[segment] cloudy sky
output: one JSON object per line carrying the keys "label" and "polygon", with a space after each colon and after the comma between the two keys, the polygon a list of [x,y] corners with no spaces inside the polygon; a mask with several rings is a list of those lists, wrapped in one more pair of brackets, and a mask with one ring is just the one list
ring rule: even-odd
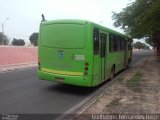
{"label": "cloudy sky", "polygon": [[[113,29],[122,32],[120,29],[116,28],[113,27],[113,21],[111,17],[113,11],[118,12],[120,12],[126,5],[135,0],[0,0],[0,24],[4,23],[4,31],[7,36],[12,40],[14,38],[20,38],[25,39],[25,40],[28,44],[29,42],[28,40],[30,35],[34,32],[38,32],[41,19],[41,14],[43,13],[44,14],[46,19],[48,20],[59,19],[83,19],[92,21],[102,25]],[[6,18],[10,18],[7,20],[6,22]],[[0,28],[1,32],[2,28]]]}

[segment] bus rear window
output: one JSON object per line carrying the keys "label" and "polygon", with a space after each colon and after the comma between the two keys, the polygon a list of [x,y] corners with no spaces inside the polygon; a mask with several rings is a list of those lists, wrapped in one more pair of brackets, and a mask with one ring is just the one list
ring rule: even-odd
{"label": "bus rear window", "polygon": [[62,48],[82,48],[84,47],[85,31],[85,27],[84,25],[76,24],[48,24],[50,25],[45,25],[41,27],[40,34],[40,44],[43,46],[49,47]]}

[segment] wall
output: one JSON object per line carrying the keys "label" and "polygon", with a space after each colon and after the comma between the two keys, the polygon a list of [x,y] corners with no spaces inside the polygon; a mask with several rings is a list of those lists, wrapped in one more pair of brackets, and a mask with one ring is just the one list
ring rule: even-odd
{"label": "wall", "polygon": [[8,46],[0,46],[0,66],[7,65],[15,64],[28,63],[37,63],[38,52],[37,49],[39,48],[35,47],[24,47]]}

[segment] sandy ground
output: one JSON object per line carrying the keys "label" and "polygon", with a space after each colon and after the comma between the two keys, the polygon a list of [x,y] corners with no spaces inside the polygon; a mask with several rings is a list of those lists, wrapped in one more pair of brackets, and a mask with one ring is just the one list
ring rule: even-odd
{"label": "sandy ground", "polygon": [[[135,66],[129,73],[111,86],[110,86],[109,90],[105,91],[103,95],[93,104],[86,110],[77,118],[75,119],[82,120],[88,119],[83,116],[85,114],[92,114],[92,119],[94,118],[93,114],[160,114],[160,58],[154,57],[156,56],[151,56]],[[128,81],[132,79],[137,73],[141,74],[141,76],[137,85],[135,86],[130,87]],[[91,116],[88,116],[89,118],[90,120]],[[96,115],[95,118],[96,120]]]}

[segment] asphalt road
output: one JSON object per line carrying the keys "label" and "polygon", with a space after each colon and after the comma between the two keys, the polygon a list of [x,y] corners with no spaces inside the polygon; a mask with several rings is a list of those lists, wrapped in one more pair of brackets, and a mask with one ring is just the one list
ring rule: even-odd
{"label": "asphalt road", "polygon": [[[94,91],[98,89],[99,88],[85,88],[66,85],[56,83],[52,82],[39,80],[37,76],[37,68],[36,67],[32,68],[23,70],[18,70],[4,73],[0,73],[0,113],[20,113],[31,114],[29,113],[36,114],[42,113],[45,114],[52,114],[63,113],[65,112],[83,100],[88,96],[92,94]],[[133,64],[138,61],[145,57],[149,56],[153,53],[147,52],[135,52],[133,55],[133,59],[132,64]]]}

